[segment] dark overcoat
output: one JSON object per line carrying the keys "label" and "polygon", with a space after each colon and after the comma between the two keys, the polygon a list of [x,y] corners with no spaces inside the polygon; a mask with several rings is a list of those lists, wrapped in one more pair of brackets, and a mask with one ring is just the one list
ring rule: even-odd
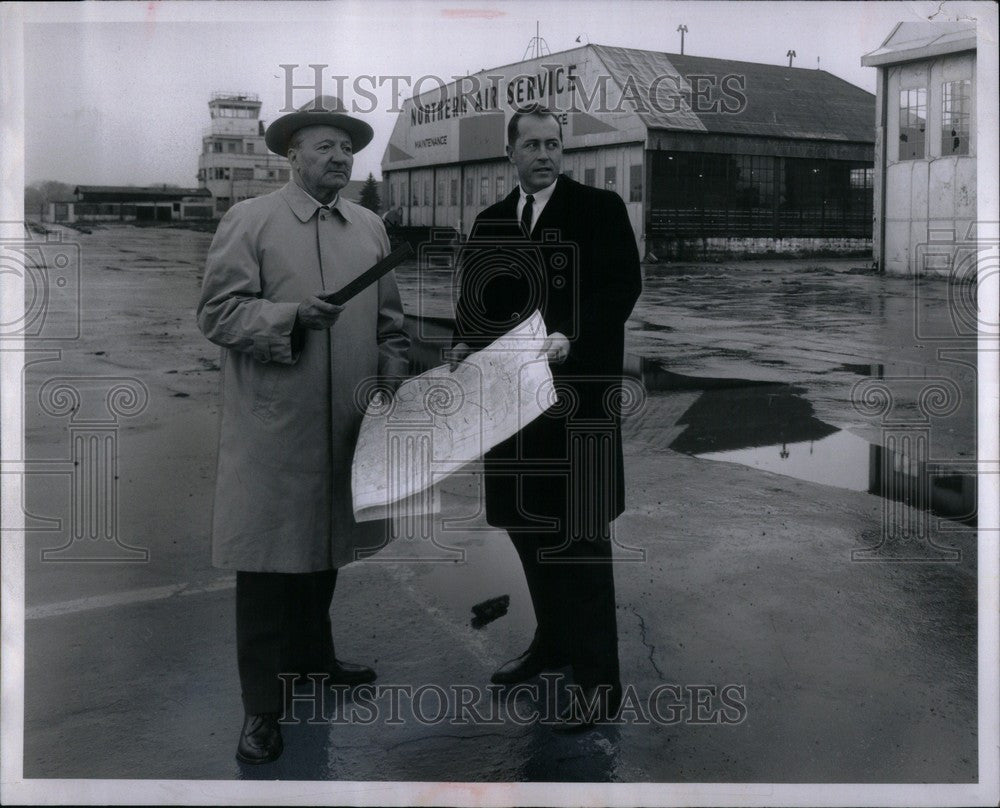
{"label": "dark overcoat", "polygon": [[570,350],[565,363],[551,365],[558,397],[553,408],[486,454],[486,502],[488,523],[500,527],[547,532],[565,530],[575,537],[600,531],[624,509],[624,478],[620,425],[624,326],[641,291],[641,270],[636,242],[624,202],[616,193],[588,187],[561,175],[528,239],[515,218],[519,189],[479,214],[461,257],[454,343],[464,342],[479,350],[539,309],[549,332],[561,331],[570,341]]}

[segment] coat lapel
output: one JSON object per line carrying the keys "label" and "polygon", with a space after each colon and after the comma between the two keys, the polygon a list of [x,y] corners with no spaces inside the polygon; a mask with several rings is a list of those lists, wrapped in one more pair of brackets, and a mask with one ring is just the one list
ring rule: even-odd
{"label": "coat lapel", "polygon": [[499,204],[499,218],[506,220],[512,220],[516,219],[516,211],[520,193],[519,186],[515,184],[515,188]]}
{"label": "coat lapel", "polygon": [[551,197],[546,204],[533,229],[532,234],[532,240],[540,240],[542,232],[546,229],[562,228],[567,220],[568,202],[568,190],[565,178],[561,174],[556,181],[556,186]]}

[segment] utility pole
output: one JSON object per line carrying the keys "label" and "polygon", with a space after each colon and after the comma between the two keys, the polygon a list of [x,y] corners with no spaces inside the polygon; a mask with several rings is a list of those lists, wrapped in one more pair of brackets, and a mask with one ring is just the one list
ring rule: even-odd
{"label": "utility pole", "polygon": [[786,54],[789,58],[789,67],[792,67],[792,63],[795,56],[797,55],[795,51],[790,49]]}
{"label": "utility pole", "polygon": [[684,34],[688,31],[688,27],[684,24],[680,24],[676,30],[681,34],[681,40],[680,55],[684,55]]}

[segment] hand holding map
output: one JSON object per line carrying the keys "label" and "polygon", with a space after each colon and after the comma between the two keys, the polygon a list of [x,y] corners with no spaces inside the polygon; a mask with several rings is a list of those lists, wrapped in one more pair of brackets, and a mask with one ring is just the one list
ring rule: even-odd
{"label": "hand holding map", "polygon": [[352,468],[353,513],[358,522],[389,517],[394,506],[411,515],[436,511],[434,485],[519,431],[553,405],[552,378],[546,359],[538,354],[548,335],[539,312],[483,350],[468,356],[450,373],[448,365],[441,365],[401,384],[390,404],[370,404],[361,425]]}

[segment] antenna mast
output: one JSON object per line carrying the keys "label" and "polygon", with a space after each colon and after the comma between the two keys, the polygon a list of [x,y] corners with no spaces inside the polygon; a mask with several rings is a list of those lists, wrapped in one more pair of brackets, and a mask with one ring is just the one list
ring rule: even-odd
{"label": "antenna mast", "polygon": [[537,58],[544,55],[552,54],[546,41],[540,37],[539,28],[539,23],[536,19],[536,35],[530,40],[521,61]]}

